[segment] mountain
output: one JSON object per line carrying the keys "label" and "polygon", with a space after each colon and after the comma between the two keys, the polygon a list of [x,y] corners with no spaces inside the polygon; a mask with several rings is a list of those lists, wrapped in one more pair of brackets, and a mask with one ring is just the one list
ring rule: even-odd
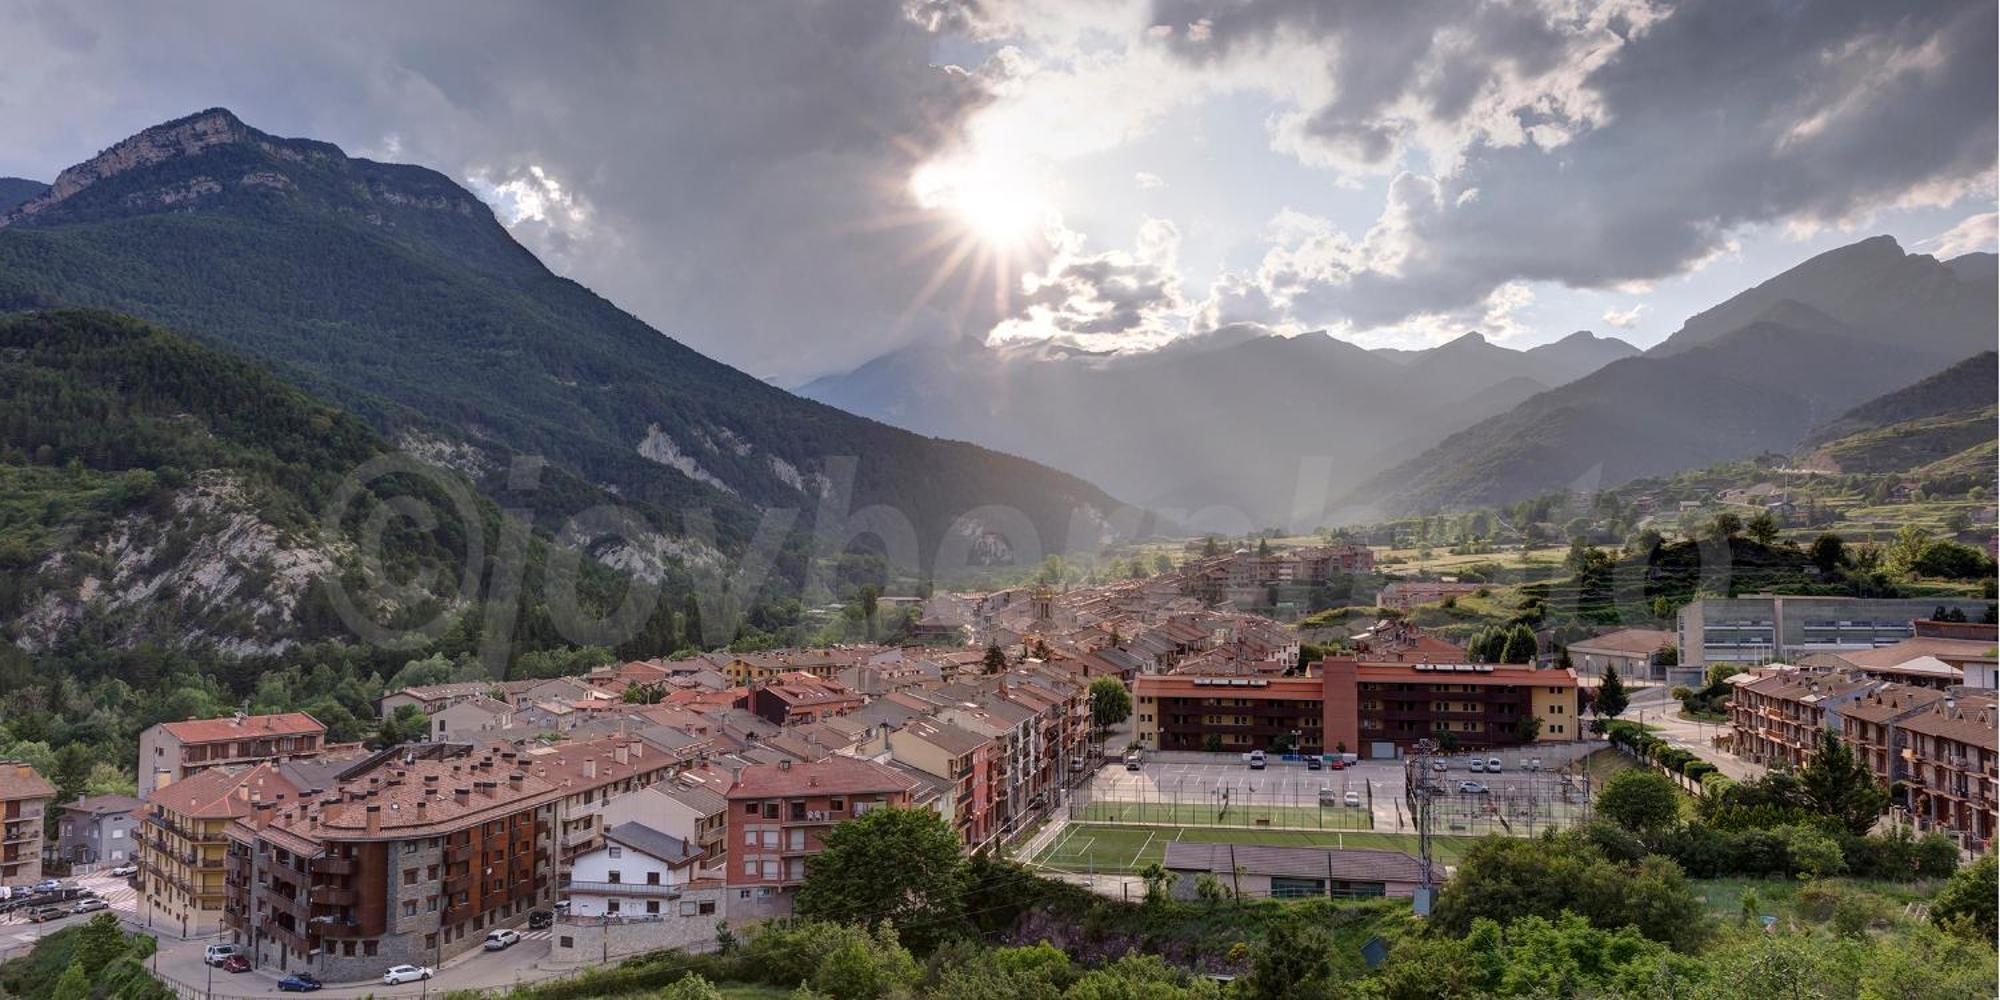
{"label": "mountain", "polygon": [[1045,344],[991,347],[974,341],[916,344],[868,362],[852,372],[815,381],[799,390],[810,397],[922,432],[965,438],[1089,475],[1118,494],[1151,509],[1184,512],[1202,528],[1230,531],[1281,524],[1316,525],[1323,519],[1327,497],[1346,490],[1356,476],[1404,460],[1453,432],[1637,350],[1623,342],[1582,333],[1524,352],[1493,344],[1475,332],[1423,352],[1369,350],[1319,332],[1282,338],[1227,329],[1136,355],[1087,354]]}
{"label": "mountain", "polygon": [[1842,320],[1858,339],[1926,356],[1933,370],[1993,346],[1995,289],[2000,283],[1993,254],[1971,254],[1943,263],[1928,255],[1905,253],[1891,236],[1878,236],[1822,253],[1689,319],[1677,331],[1647,353],[1658,356],[1682,352],[1738,329],[1780,301],[1796,301]]}
{"label": "mountain", "polygon": [[0,215],[5,215],[24,202],[41,194],[47,190],[48,185],[38,181],[12,177],[0,177]]}
{"label": "mountain", "polygon": [[1863,473],[1908,472],[1922,467],[1953,468],[1979,465],[1979,455],[1992,456],[1996,411],[1995,386],[2000,383],[2000,358],[1989,350],[1913,384],[1872,399],[1809,432],[1798,449],[1800,465],[1834,472]]}
{"label": "mountain", "polygon": [[[391,450],[367,424],[270,376],[259,368],[129,318],[82,310],[0,318],[0,547],[0,635],[31,652],[80,634],[109,647],[209,645],[232,654],[279,652],[295,643],[344,631],[319,582],[343,577],[357,596],[370,581],[359,521],[324,523],[320,513],[350,470]],[[407,611],[452,599],[464,524],[425,529],[394,517],[383,524],[383,542],[401,571],[436,575],[436,582],[374,611]],[[354,496],[358,512],[389,499],[364,482]],[[490,528],[500,516],[489,504],[474,531]]]}
{"label": "mountain", "polygon": [[[1553,490],[1590,489],[1772,451],[1789,451],[1816,426],[1875,396],[1990,346],[1997,336],[1992,308],[1996,284],[1990,258],[1942,264],[1928,256],[1905,254],[1891,239],[1878,237],[1819,255],[1694,317],[1663,344],[1528,400],[1368,480],[1346,497],[1346,517],[1498,504]],[[1995,391],[1989,378],[1983,396],[1990,405]]]}
{"label": "mountain", "polygon": [[[932,440],[799,398],[693,351],[573,281],[554,275],[506,232],[486,205],[446,176],[426,168],[351,158],[330,143],[272,136],[215,108],[143,131],[73,168],[0,219],[0,309],[91,306],[132,314],[265,363],[287,379],[362,417],[397,445],[466,472],[511,508],[526,506],[545,524],[609,502],[641,515],[652,527],[612,560],[655,576],[688,561],[718,567],[745,547],[765,511],[804,510],[793,544],[809,522],[844,539],[840,523],[814,516],[873,507],[903,516],[912,553],[892,519],[881,530],[900,557],[924,559],[951,540],[988,554],[1027,542],[1002,530],[1016,511],[1043,550],[1098,542],[1119,507],[1106,493],[1075,477],[971,444]],[[518,456],[542,456],[541,475],[509,476]],[[786,558],[779,572],[801,577],[800,561]]]}

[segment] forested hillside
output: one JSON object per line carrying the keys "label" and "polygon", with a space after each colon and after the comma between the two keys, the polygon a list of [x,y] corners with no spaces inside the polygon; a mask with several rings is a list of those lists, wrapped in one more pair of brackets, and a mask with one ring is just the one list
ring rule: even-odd
{"label": "forested hillside", "polygon": [[[561,518],[613,499],[643,515],[660,533],[625,552],[625,562],[654,575],[707,553],[740,551],[764,509],[790,508],[811,517],[824,501],[843,511],[878,504],[903,513],[926,554],[954,535],[976,551],[1005,550],[985,504],[1021,511],[1045,548],[1094,543],[1117,504],[1088,483],[1032,463],[969,445],[920,437],[801,399],[705,358],[545,267],[511,237],[480,200],[434,170],[350,158],[328,143],[272,137],[214,109],[148,130],[74,168],[0,222],[0,310],[82,304],[127,312],[253,356],[366,419],[392,440],[450,456],[498,495],[513,455],[545,456],[551,471],[538,492],[506,498]],[[714,520],[715,538],[694,540],[690,516]]]}

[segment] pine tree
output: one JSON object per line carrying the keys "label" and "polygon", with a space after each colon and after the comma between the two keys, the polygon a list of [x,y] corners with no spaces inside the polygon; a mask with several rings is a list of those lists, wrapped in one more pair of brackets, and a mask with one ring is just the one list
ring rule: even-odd
{"label": "pine tree", "polygon": [[707,648],[699,604],[694,594],[691,592],[685,597],[683,609],[684,632],[682,638],[682,646],[702,651]]}
{"label": "pine tree", "polygon": [[989,644],[984,655],[983,664],[985,673],[994,674],[1004,671],[1008,665],[1004,651],[996,644]]}
{"label": "pine tree", "polygon": [[1607,665],[1602,676],[1594,705],[1594,712],[1600,716],[1615,718],[1629,706],[1629,696],[1621,679],[1615,665]]}

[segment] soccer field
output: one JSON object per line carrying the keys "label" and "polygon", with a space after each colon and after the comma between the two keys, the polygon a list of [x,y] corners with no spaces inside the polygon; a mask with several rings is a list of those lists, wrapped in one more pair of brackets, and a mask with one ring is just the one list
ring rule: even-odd
{"label": "soccer field", "polygon": [[[1401,851],[1415,856],[1418,838],[1411,834],[1358,832],[1236,829],[1189,827],[1139,827],[1072,822],[1057,840],[1031,861],[1055,869],[1078,872],[1107,873],[1136,873],[1147,865],[1163,859],[1167,843],[1177,840],[1194,842],[1321,847]],[[1440,863],[1454,866],[1478,838],[1433,836],[1433,854]]]}
{"label": "soccer field", "polygon": [[1134,823],[1190,825],[1208,827],[1253,827],[1265,826],[1313,831],[1366,830],[1372,827],[1372,816],[1366,808],[1338,806],[1293,806],[1256,803],[1246,803],[1223,808],[1207,802],[1170,802],[1091,801],[1072,805],[1071,818],[1085,822],[1111,824]]}

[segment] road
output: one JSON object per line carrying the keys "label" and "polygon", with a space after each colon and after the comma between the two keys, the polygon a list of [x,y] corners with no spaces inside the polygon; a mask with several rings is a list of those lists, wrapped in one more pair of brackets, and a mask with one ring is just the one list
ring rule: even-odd
{"label": "road", "polygon": [[1751,781],[1764,776],[1765,768],[1713,747],[1710,740],[1728,726],[1682,719],[1679,714],[1681,707],[1665,687],[1650,686],[1634,690],[1627,711],[1620,717],[1651,727],[1655,734],[1675,747],[1686,750],[1713,764],[1725,775],[1736,781]]}
{"label": "road", "polygon": [[[330,985],[319,995],[341,997],[419,996],[461,990],[509,987],[531,981],[551,978],[571,970],[545,968],[550,951],[552,931],[523,931],[523,941],[502,952],[489,953],[476,949],[453,958],[427,983],[385,988],[378,978],[355,983]],[[209,968],[202,959],[206,946],[228,940],[222,935],[184,940],[160,935],[151,968],[156,975],[179,984],[184,994],[210,993],[217,997],[280,997],[276,985],[283,973],[258,968],[245,973],[231,974]],[[0,917],[0,952],[30,946],[47,934],[88,921],[96,914],[78,914],[42,924],[29,923],[21,913]],[[73,881],[105,899],[131,932],[148,933],[146,928],[136,923],[136,892],[124,880],[99,873],[80,876]]]}

